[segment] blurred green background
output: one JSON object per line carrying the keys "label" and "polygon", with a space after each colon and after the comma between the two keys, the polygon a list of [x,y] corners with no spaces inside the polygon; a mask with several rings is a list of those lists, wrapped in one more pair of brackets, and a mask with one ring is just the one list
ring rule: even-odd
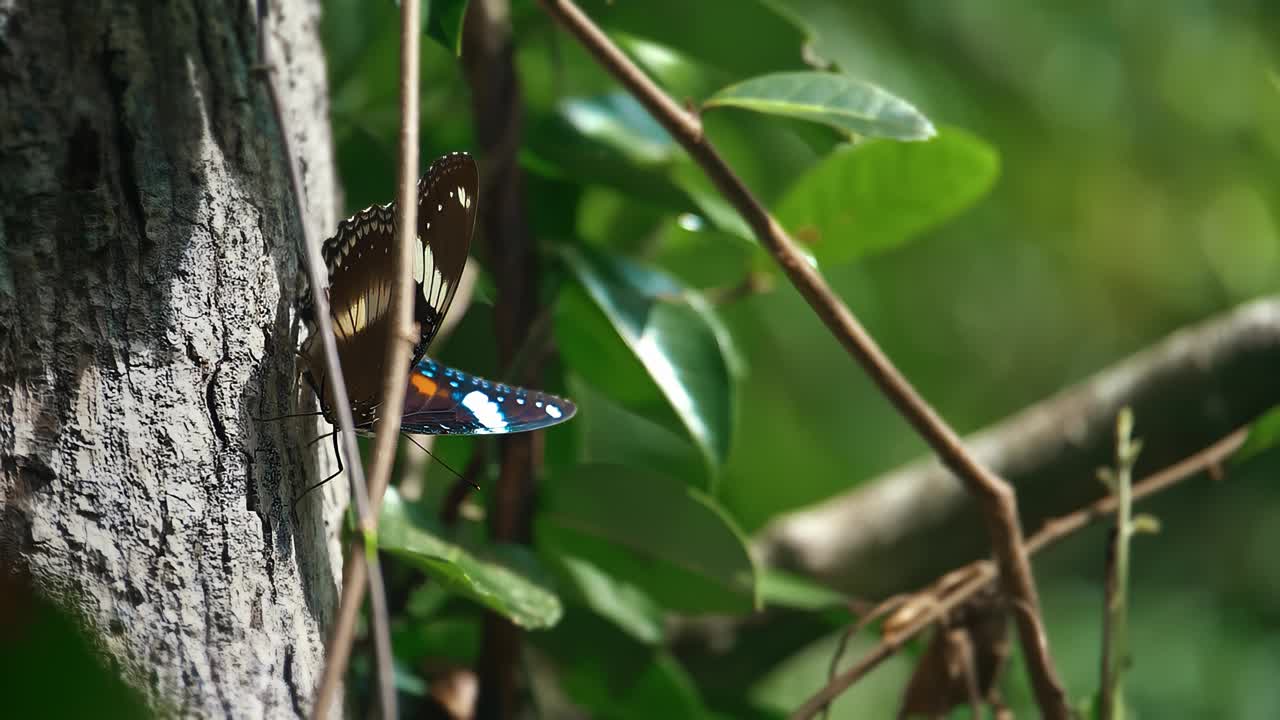
{"label": "blurred green background", "polygon": [[[827,278],[925,397],[962,432],[974,431],[1142,348],[1174,329],[1280,288],[1280,242],[1276,226],[1280,131],[1280,93],[1276,78],[1280,5],[1264,2],[1120,1],[1049,4],[988,0],[877,2],[716,0],[582,3],[672,95],[697,102],[731,82],[821,59],[910,101],[944,131],[989,161],[991,191],[954,216],[843,263],[844,252],[813,244]],[[586,457],[663,470],[709,492],[735,525],[749,535],[777,514],[829,497],[924,453],[923,445],[862,375],[781,277],[772,291],[717,307],[746,371],[733,398],[728,460],[719,469],[660,417],[639,412],[574,364],[566,327],[588,323],[558,250],[565,245],[661,267],[694,289],[730,288],[768,264],[717,213],[695,171],[661,131],[530,1],[513,2],[517,64],[528,108],[521,160],[529,178],[529,208],[544,251],[544,291],[556,308],[564,355],[547,376],[549,387],[572,390],[583,409],[571,432],[548,434],[554,484],[556,458]],[[1145,717],[1280,717],[1280,570],[1280,518],[1274,462],[1253,467],[1220,486],[1194,482],[1145,507],[1164,521],[1163,534],[1135,542],[1131,703]],[[337,157],[350,211],[392,197],[396,124],[396,13],[393,3],[327,0],[325,19]],[[841,619],[794,612],[739,636],[730,649],[663,655],[710,714],[771,717],[792,709],[821,684]],[[825,128],[728,109],[705,114],[706,132],[753,190],[783,216],[796,180],[839,149],[841,138]],[[1074,700],[1096,688],[1103,531],[1090,530],[1037,563],[1051,639]],[[428,42],[423,52],[423,160],[454,149],[476,150],[468,89],[457,59],[444,46]],[[483,291],[459,330],[439,352],[442,359],[480,373],[495,373],[489,294]],[[899,657],[837,703],[835,717],[890,717],[908,673],[909,657]],[[1005,692],[1020,715],[1032,712],[1023,674],[1015,667]],[[450,438],[437,445],[453,467],[464,464],[476,441]],[[557,633],[599,622],[598,616],[570,608]],[[907,184],[883,189],[886,203],[914,190]]]}

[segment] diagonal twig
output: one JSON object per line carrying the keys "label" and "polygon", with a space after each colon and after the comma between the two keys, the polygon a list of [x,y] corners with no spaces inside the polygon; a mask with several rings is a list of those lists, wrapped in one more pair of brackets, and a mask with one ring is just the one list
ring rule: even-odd
{"label": "diagonal twig", "polygon": [[541,0],[542,7],[569,32],[646,107],[649,112],[683,146],[742,217],[835,338],[848,351],[906,419],[980,502],[1005,593],[1031,611],[1015,615],[1027,667],[1041,712],[1052,719],[1068,717],[1066,698],[1051,659],[1039,609],[1039,603],[1024,544],[1013,487],[985,467],[965,448],[958,435],[915,390],[819,274],[806,260],[792,239],[737,176],[704,135],[698,117],[684,110],[658,87],[570,0]]}
{"label": "diagonal twig", "polygon": [[[257,26],[259,30],[259,55],[271,105],[280,128],[280,142],[289,166],[289,182],[298,211],[298,224],[302,229],[303,247],[302,258],[307,270],[307,282],[311,287],[311,303],[315,310],[316,329],[324,352],[325,370],[332,385],[344,452],[347,456],[348,474],[361,530],[352,540],[351,559],[361,559],[359,573],[344,573],[351,582],[343,584],[343,601],[339,606],[339,613],[348,605],[359,607],[361,600],[348,601],[346,589],[355,584],[364,592],[366,581],[371,589],[370,613],[375,652],[378,663],[378,682],[381,712],[387,720],[397,716],[396,698],[387,614],[387,602],[378,557],[364,546],[375,523],[365,481],[347,389],[338,358],[338,346],[333,333],[333,319],[329,312],[329,297],[325,295],[326,281],[321,273],[320,246],[302,214],[306,204],[303,194],[302,172],[289,145],[289,133],[285,128],[282,104],[268,53],[268,0],[257,2]],[[350,623],[335,625],[323,682],[311,711],[313,717],[324,717],[349,655],[355,620]]]}
{"label": "diagonal twig", "polygon": [[[882,662],[895,654],[903,645],[987,586],[996,578],[996,570],[989,561],[981,560],[948,574],[971,573],[968,580],[959,588],[947,594],[943,602],[927,604],[927,610],[882,639],[880,643],[854,665],[833,678],[790,716],[790,720],[806,720],[813,717],[831,702]],[[1132,500],[1137,501],[1158,493],[1202,472],[1214,472],[1244,444],[1248,427],[1237,430],[1198,452],[1147,477],[1133,487]],[[1094,522],[1115,513],[1118,508],[1118,499],[1112,495],[1108,495],[1070,514],[1046,522],[1042,528],[1028,539],[1026,544],[1028,552],[1034,554],[1058,542]]]}
{"label": "diagonal twig", "polygon": [[[420,39],[420,1],[405,0],[401,3],[400,90],[400,128],[395,241],[398,260],[390,308],[385,368],[377,421],[368,490],[370,500],[360,513],[359,524],[365,552],[352,552],[344,568],[344,584],[328,660],[318,693],[316,717],[320,717],[345,670],[354,638],[354,629],[365,586],[361,575],[379,573],[376,552],[367,544],[375,538],[379,512],[394,461],[401,422],[406,383],[416,337],[413,328],[413,286],[414,246],[417,242],[417,205]],[[379,656],[390,655],[390,641],[386,626],[385,596],[379,592],[370,595],[372,615],[384,617],[381,629],[374,623],[374,637]],[[384,672],[379,662],[379,679],[384,717],[396,717],[394,679],[389,665]]]}

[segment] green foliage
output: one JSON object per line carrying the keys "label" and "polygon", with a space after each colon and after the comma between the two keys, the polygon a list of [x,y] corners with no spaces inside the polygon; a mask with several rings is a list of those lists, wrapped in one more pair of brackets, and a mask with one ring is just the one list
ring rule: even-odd
{"label": "green foliage", "polygon": [[[825,0],[589,0],[580,5],[677,102],[701,110],[702,130],[739,177],[795,237],[926,397],[963,431],[980,427],[1079,378],[1192,318],[1280,285],[1280,244],[1274,221],[1275,158],[1280,156],[1280,99],[1259,72],[1261,19],[1173,6],[1158,18],[1134,8],[943,3],[862,4]],[[840,593],[754,562],[745,535],[792,508],[847,490],[924,449],[781,278],[773,291],[711,307],[747,279],[776,271],[748,226],[683,148],[531,0],[512,2],[516,68],[526,106],[518,155],[539,252],[536,274],[555,344],[542,383],[579,403],[575,420],[546,434],[546,468],[537,485],[531,556],[490,546],[473,519],[446,533],[433,521],[452,481],[432,468],[423,500],[391,499],[379,542],[410,599],[394,620],[396,657],[410,674],[437,660],[471,665],[480,650],[479,609],[492,609],[531,629],[529,659],[538,706],[550,718],[561,701],[592,717],[781,717],[821,685],[848,611]],[[1280,663],[1240,659],[1273,655],[1266,604],[1280,583],[1266,558],[1247,563],[1221,548],[1275,547],[1274,499],[1258,480],[1233,503],[1156,511],[1167,530],[1133,568],[1132,671],[1126,678],[1126,700],[1142,715],[1241,714],[1233,677]],[[335,149],[350,209],[390,198],[396,163],[396,4],[325,0]],[[426,5],[421,100],[424,160],[455,148],[475,151],[471,97],[456,57],[466,0],[436,0]],[[1096,687],[1101,592],[1078,579],[1101,577],[1101,549],[1090,539],[1076,559],[1041,573],[1050,634],[1070,688]],[[492,337],[493,305],[504,301],[485,272],[461,328],[432,353],[467,369],[501,378]],[[669,637],[671,615],[748,615],[763,608],[770,614],[704,656]],[[835,704],[833,717],[891,716],[910,667],[899,657]],[[487,457],[477,482],[491,493],[497,452],[486,438],[441,438],[433,450],[454,468]],[[1237,466],[1249,478],[1275,477],[1273,418],[1257,423]],[[884,577],[844,579],[850,586],[918,587],[930,558],[885,558]],[[1030,696],[1016,671],[1004,690],[1018,714],[1032,714]],[[1219,641],[1189,633],[1200,612],[1216,613]],[[1221,529],[1214,540],[1174,544],[1200,522]],[[1187,669],[1200,645],[1223,671]],[[483,496],[465,506],[474,519],[493,499]],[[1239,613],[1206,586],[1250,607]],[[846,663],[873,641],[857,637]],[[1184,599],[1189,571],[1200,594]]]}
{"label": "green foliage", "polygon": [[[557,308],[557,338],[561,351],[574,372],[628,408],[669,427],[672,415],[703,453],[714,474],[728,456],[735,388],[728,335],[719,332],[713,313],[702,298],[663,273],[623,260],[566,247],[562,253],[584,293],[569,292]],[[583,295],[595,306],[590,308]]]}
{"label": "green foliage", "polygon": [[461,55],[463,21],[465,17],[469,0],[424,0],[421,11],[423,26],[428,36],[456,55]]}
{"label": "green foliage", "polygon": [[947,128],[930,142],[905,144],[886,141],[874,141],[838,149],[797,180],[777,208],[778,219],[814,252],[820,261],[837,263],[893,248],[950,219],[985,195],[994,183],[998,172],[998,157],[992,148],[963,131]]}
{"label": "green foliage", "polygon": [[1247,462],[1280,445],[1280,407],[1276,407],[1267,412],[1253,423],[1244,444],[1240,448],[1232,457],[1232,463],[1238,465]]}
{"label": "green foliage", "polygon": [[900,140],[925,140],[936,134],[932,124],[911,104],[874,85],[834,73],[797,72],[771,74],[749,79],[719,91],[704,103],[705,108],[734,107],[825,124],[843,133],[851,139],[862,137],[882,137]]}
{"label": "green foliage", "polygon": [[519,626],[533,629],[553,626],[561,617],[562,607],[558,597],[522,572],[493,557],[480,557],[456,544],[444,540],[430,521],[401,500],[397,492],[393,488],[387,492],[379,522],[378,543],[379,550],[401,557],[450,590],[465,596],[506,617]]}
{"label": "green foliage", "polygon": [[586,561],[621,583],[638,588],[666,608],[690,613],[713,612],[749,612],[759,606],[756,570],[741,532],[714,500],[697,490],[652,470],[623,466],[584,464],[559,474],[548,484],[537,520],[537,540],[556,554]]}
{"label": "green foliage", "polygon": [[81,620],[41,597],[6,569],[0,579],[0,694],[4,699],[5,717],[40,717],[63,718],[79,717],[114,718],[143,718],[152,716],[142,697],[122,680],[116,668],[104,667],[94,640],[86,635]]}

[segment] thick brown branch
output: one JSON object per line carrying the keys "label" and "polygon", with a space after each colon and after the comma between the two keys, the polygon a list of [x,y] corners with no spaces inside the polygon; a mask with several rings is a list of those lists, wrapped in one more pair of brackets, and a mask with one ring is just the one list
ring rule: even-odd
{"label": "thick brown branch", "polygon": [[1029,611],[1017,614],[1020,637],[1038,702],[1044,715],[1055,718],[1067,716],[1066,699],[1047,650],[1047,640],[1040,621],[1038,597],[1025,551],[1013,488],[978,462],[964,446],[956,432],[944,422],[897,369],[845,305],[798,250],[794,242],[732,170],[703,134],[700,122],[665,94],[570,0],[542,0],[543,7],[592,53],[649,111],[688,152],[748,224],[824,324],[949,468],[957,474],[981,505],[992,545],[999,564],[1005,592]]}
{"label": "thick brown branch", "polygon": [[[1273,372],[1280,360],[1280,297],[1253,302],[1172,335],[1130,358],[969,438],[968,444],[986,464],[1022,487],[1022,510],[1028,526],[1094,498],[1102,489],[1090,479],[1095,468],[1109,463],[1114,441],[1114,419],[1120,407],[1131,406],[1143,428],[1144,448],[1138,472],[1148,471],[1179,459],[1189,447],[1202,447],[1280,402],[1280,374]],[[973,539],[975,520],[963,511],[964,491],[947,469],[929,458],[906,466],[823,503],[779,517],[761,533],[755,547],[769,562],[815,576],[861,596],[884,596],[984,553],[979,540]]]}

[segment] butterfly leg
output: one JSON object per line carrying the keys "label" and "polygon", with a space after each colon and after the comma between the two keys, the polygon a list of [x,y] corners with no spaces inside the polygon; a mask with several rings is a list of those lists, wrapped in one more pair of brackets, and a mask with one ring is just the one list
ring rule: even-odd
{"label": "butterfly leg", "polygon": [[[296,514],[296,506],[307,494],[321,487],[342,473],[344,469],[342,458],[337,438],[337,430],[327,435],[332,438],[334,454],[337,460],[338,466],[336,471],[322,480],[308,487],[293,500],[293,508]],[[313,443],[326,436],[322,436],[311,442]]]}

